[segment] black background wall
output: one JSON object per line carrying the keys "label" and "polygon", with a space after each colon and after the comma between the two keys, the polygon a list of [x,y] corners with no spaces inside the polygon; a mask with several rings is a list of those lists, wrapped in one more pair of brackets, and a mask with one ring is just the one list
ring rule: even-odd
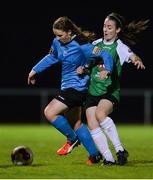
{"label": "black background wall", "polygon": [[[99,1],[90,2],[88,1],[60,1],[56,2],[50,1],[44,1],[40,2],[34,1],[5,1],[0,7],[0,29],[1,59],[0,82],[0,88],[35,88],[27,86],[27,76],[30,70],[49,50],[51,41],[54,37],[52,31],[52,24],[57,17],[62,16],[67,16],[75,22],[79,26],[85,29],[93,31],[100,37],[102,32],[103,21],[106,15],[112,12],[117,12],[125,16],[128,23],[133,20],[150,19],[150,27],[140,36],[139,41],[133,49],[143,60],[147,70],[141,71],[130,65],[124,65],[121,87],[126,88],[153,89],[153,83],[152,79],[153,75],[153,59],[152,46],[153,38],[152,34],[153,30],[153,24],[152,7],[149,1],[113,1]],[[39,100],[35,97],[27,99],[26,97],[20,97],[19,102],[17,102],[17,97],[1,97],[1,122],[28,121],[36,121],[39,117],[39,108],[34,108],[39,105]],[[56,65],[42,73],[38,80],[36,87],[39,88],[59,88],[60,84],[60,65]],[[141,119],[139,116],[143,117],[136,110],[134,119]],[[131,102],[126,106],[130,111]],[[135,100],[136,104],[144,100]],[[122,102],[122,109],[126,105]],[[30,99],[36,105],[32,105]],[[127,119],[132,119],[131,117]]]}

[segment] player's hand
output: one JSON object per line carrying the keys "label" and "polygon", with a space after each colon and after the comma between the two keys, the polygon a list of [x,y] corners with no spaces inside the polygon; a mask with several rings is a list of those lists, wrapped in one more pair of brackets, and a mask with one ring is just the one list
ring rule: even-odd
{"label": "player's hand", "polygon": [[137,68],[138,69],[145,69],[145,67],[142,61],[138,61],[134,62],[134,64]]}
{"label": "player's hand", "polygon": [[134,54],[135,55],[133,55],[130,57],[131,61],[137,68],[138,69],[145,69],[145,67],[143,63],[141,58],[138,56]]}
{"label": "player's hand", "polygon": [[83,66],[79,66],[77,69],[77,73],[79,74],[83,74],[84,72],[84,67]]}
{"label": "player's hand", "polygon": [[101,70],[100,76],[100,80],[102,80],[108,77],[109,71],[105,69],[102,71]]}
{"label": "player's hand", "polygon": [[32,70],[31,70],[28,76],[28,78],[27,82],[30,86],[30,84],[34,85],[36,83],[36,79],[35,78],[36,72]]}

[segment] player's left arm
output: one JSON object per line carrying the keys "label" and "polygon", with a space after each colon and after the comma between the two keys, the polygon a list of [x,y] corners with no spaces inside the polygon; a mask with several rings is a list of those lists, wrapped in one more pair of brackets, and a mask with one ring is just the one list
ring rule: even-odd
{"label": "player's left arm", "polygon": [[121,64],[123,64],[125,62],[130,62],[136,66],[138,70],[139,69],[145,69],[145,67],[143,63],[141,58],[137,55],[125,44],[119,39],[118,41],[117,39],[117,47],[116,49],[120,59]]}
{"label": "player's left arm", "polygon": [[88,61],[92,61],[98,58],[101,58],[101,64],[104,64],[105,70],[109,72],[107,73],[112,73],[113,69],[113,63],[114,65],[113,61],[114,62],[112,57],[108,52],[97,47],[92,44],[86,44],[83,48],[86,58],[90,60]]}
{"label": "player's left arm", "polygon": [[134,54],[130,56],[130,60],[132,64],[134,64],[137,68],[138,69],[145,69],[145,65],[143,64],[142,60],[138,55]]}
{"label": "player's left arm", "polygon": [[112,73],[113,69],[113,63],[114,65],[113,61],[114,62],[112,57],[110,53],[97,47],[96,46],[93,50],[93,53],[96,54],[97,54],[97,56],[103,59],[104,68],[103,69],[100,74],[100,80],[104,80],[103,79],[108,77],[108,75],[110,75]]}

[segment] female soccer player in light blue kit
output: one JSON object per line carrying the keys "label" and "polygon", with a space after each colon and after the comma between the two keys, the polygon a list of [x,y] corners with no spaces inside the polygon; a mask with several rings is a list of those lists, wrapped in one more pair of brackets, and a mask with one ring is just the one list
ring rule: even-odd
{"label": "female soccer player in light blue kit", "polygon": [[74,147],[78,145],[79,141],[84,145],[89,154],[89,158],[87,162],[88,165],[99,162],[101,157],[95,145],[88,129],[86,125],[81,122],[80,117],[77,118],[79,119],[76,123],[75,128],[74,126],[75,131],[72,129],[64,115],[62,115],[65,111],[74,107],[78,107],[77,110],[77,114],[81,114],[79,112],[80,108],[85,100],[86,94],[88,86],[89,75],[82,76],[78,75],[76,71],[77,67],[83,66],[90,61],[100,58],[101,62],[105,64],[105,70],[111,73],[113,66],[113,62],[112,58],[108,52],[101,50],[98,52],[94,53],[94,44],[90,43],[93,39],[92,33],[86,32],[81,31],[69,18],[65,17],[60,17],[54,22],[53,27],[53,31],[56,37],[55,37],[51,46],[50,54],[48,54],[35,65],[30,72],[28,78],[28,84],[35,84],[35,75],[43,71],[49,67],[56,63],[61,63],[62,65],[61,91],[47,106],[44,111],[45,116],[48,121],[58,130],[67,137],[67,143],[60,149],[56,152],[60,155],[65,155],[71,152]]}

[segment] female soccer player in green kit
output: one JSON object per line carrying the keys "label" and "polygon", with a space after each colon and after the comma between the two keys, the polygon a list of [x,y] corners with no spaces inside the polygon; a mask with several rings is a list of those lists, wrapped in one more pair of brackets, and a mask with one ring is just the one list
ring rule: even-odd
{"label": "female soccer player in green kit", "polygon": [[[135,39],[136,35],[146,29],[147,27],[148,20],[135,22],[134,21],[125,26],[125,22],[123,17],[116,13],[111,13],[105,18],[103,28],[103,38],[99,39],[94,42],[94,44],[98,48],[94,50],[98,52],[101,48],[107,51],[112,55],[114,61],[113,72],[110,74],[106,71],[101,63],[97,64],[88,65],[87,67],[88,69],[92,67],[91,74],[90,83],[88,93],[86,100],[86,113],[88,125],[93,139],[104,158],[103,165],[112,165],[116,164],[113,155],[111,155],[110,151],[105,134],[107,135],[113,144],[116,152],[117,158],[117,164],[122,165],[127,164],[128,153],[121,144],[116,127],[113,121],[109,116],[113,111],[113,110],[118,104],[120,100],[120,80],[123,62],[130,62],[137,66],[137,69],[146,69],[141,59],[130,50],[127,45],[135,44]],[[76,71],[80,74],[82,74],[86,68],[79,67]],[[102,70],[105,76],[107,73],[107,77],[103,79],[102,74]],[[105,133],[104,135],[103,130]]]}

